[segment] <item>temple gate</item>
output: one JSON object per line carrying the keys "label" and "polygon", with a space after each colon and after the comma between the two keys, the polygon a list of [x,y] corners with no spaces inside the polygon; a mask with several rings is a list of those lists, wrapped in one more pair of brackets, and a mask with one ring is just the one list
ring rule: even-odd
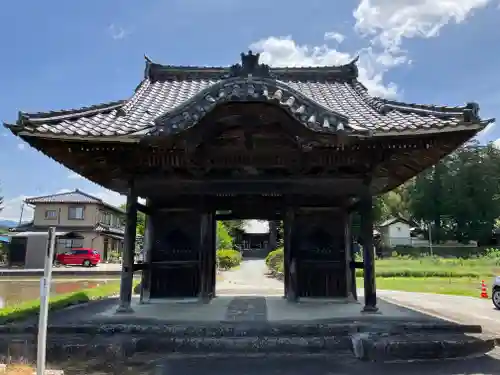
{"label": "temple gate", "polygon": [[[372,197],[389,191],[437,162],[486,126],[492,120],[481,120],[475,102],[462,107],[450,107],[408,104],[370,96],[358,79],[356,60],[343,66],[308,68],[272,68],[259,62],[259,54],[241,54],[241,62],[230,67],[163,66],[147,59],[144,78],[130,99],[72,110],[43,113],[20,113],[17,123],[5,126],[34,147],[75,172],[104,187],[127,195],[127,217],[119,311],[130,311],[133,272],[142,270],[141,300],[145,302],[157,298],[198,298],[206,302],[215,296],[215,226],[218,211],[226,212],[224,218],[283,220],[285,224],[285,296],[292,301],[302,297],[356,298],[355,269],[364,269],[365,311],[377,311],[373,243]],[[137,209],[147,214],[145,242],[146,260],[145,264],[133,264]],[[351,214],[360,212],[363,263],[354,262],[351,252]],[[139,204],[138,197],[146,198],[146,204]]]}

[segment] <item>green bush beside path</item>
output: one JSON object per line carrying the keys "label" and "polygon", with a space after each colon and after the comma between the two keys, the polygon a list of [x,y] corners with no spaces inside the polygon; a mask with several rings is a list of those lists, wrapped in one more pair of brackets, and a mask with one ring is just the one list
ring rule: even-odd
{"label": "green bush beside path", "polygon": [[231,249],[221,249],[216,251],[216,255],[217,267],[222,270],[228,270],[235,267],[239,266],[242,260],[242,255],[239,251]]}

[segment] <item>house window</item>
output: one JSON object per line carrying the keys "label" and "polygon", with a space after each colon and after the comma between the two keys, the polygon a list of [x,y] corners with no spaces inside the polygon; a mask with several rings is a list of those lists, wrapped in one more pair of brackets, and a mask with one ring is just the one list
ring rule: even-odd
{"label": "house window", "polygon": [[57,219],[57,211],[55,210],[45,210],[45,219]]}
{"label": "house window", "polygon": [[74,207],[69,207],[68,212],[68,219],[71,220],[83,220],[84,218],[84,207],[82,206],[72,206]]}
{"label": "house window", "polygon": [[110,225],[111,221],[111,214],[107,212],[103,211],[100,211],[100,222],[107,225]]}
{"label": "house window", "polygon": [[58,244],[58,247],[63,248],[76,248],[83,247],[83,239],[59,239],[57,240]]}

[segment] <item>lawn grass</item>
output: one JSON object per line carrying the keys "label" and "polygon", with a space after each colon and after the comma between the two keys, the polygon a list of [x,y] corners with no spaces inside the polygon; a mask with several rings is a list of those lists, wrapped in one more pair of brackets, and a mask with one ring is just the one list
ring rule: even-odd
{"label": "lawn grass", "polygon": [[[376,277],[376,285],[377,289],[402,291],[428,293],[442,294],[462,296],[480,297],[481,289],[481,279],[477,278],[458,277],[452,278],[435,277],[425,278],[401,277],[390,277],[392,278]],[[358,288],[363,288],[363,278],[357,278],[357,284]],[[491,280],[486,278],[485,282],[488,289],[488,295],[490,292],[490,288]]]}
{"label": "lawn grass", "polygon": [[[396,257],[376,260],[375,267],[377,277],[423,277],[427,278],[431,277],[456,278],[454,277],[477,278],[490,278],[500,274],[500,267],[499,260],[485,257],[471,259],[451,258],[429,257],[412,258],[406,257]],[[363,271],[359,269],[356,271],[358,277],[362,277]]]}
{"label": "lawn grass", "polygon": [[[102,299],[119,294],[120,282],[115,281],[92,288],[84,289],[72,293],[60,294],[49,298],[49,311],[59,310],[71,306]],[[24,320],[32,317],[38,315],[40,307],[40,300],[32,300],[30,301],[26,301],[0,309],[0,324],[4,324],[16,321]],[[134,284],[138,284],[140,280],[134,280]]]}
{"label": "lawn grass", "polygon": [[[480,296],[481,280],[485,281],[487,288],[491,288],[491,281],[493,277],[500,276],[500,253],[496,251],[480,257],[466,259],[460,258],[429,256],[412,257],[408,256],[396,256],[375,260],[375,271],[378,289],[396,290],[414,292],[421,292],[478,297]],[[283,279],[283,249],[277,249],[269,254],[266,260],[271,275],[279,279]],[[356,269],[357,283],[358,287],[363,287],[363,269]],[[363,260],[355,259],[359,262]]]}

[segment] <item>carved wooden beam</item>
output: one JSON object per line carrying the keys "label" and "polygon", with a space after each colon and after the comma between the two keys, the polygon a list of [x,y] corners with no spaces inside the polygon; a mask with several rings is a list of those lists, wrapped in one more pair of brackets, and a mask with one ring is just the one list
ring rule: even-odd
{"label": "carved wooden beam", "polygon": [[176,180],[162,179],[156,176],[137,178],[137,187],[141,195],[152,195],[157,194],[172,195],[181,194],[210,195],[224,193],[251,194],[267,194],[272,193],[318,195],[345,195],[349,196],[354,195],[358,195],[360,191],[364,189],[363,185],[359,179],[271,179],[259,180],[249,179],[235,180],[237,179],[217,180]]}

